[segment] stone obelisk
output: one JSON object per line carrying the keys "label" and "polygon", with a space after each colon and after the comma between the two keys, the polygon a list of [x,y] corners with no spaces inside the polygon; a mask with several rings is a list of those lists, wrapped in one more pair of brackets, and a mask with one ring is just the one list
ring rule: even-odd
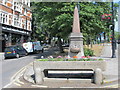
{"label": "stone obelisk", "polygon": [[72,32],[69,37],[70,43],[68,55],[71,57],[76,56],[79,58],[82,56],[84,56],[83,45],[83,37],[81,32],[80,31],[80,25],[79,18],[78,9],[79,8],[75,7],[74,12],[73,25]]}

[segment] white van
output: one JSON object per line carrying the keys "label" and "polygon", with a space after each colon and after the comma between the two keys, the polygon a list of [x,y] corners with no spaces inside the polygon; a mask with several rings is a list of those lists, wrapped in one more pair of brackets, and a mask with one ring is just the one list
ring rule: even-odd
{"label": "white van", "polygon": [[43,52],[44,50],[40,43],[40,41],[35,41],[37,42],[31,42],[23,43],[23,47],[28,53],[32,53],[33,52],[37,53],[41,51]]}

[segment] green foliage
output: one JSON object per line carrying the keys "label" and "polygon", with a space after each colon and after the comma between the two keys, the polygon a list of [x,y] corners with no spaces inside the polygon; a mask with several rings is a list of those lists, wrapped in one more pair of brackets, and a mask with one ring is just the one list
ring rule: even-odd
{"label": "green foliage", "polygon": [[75,59],[70,59],[58,58],[54,58],[50,59],[37,59],[37,61],[103,61],[103,59],[95,59],[87,58]]}
{"label": "green foliage", "polygon": [[120,39],[120,32],[115,32],[115,38],[116,40]]}
{"label": "green foliage", "polygon": [[[32,5],[33,9],[33,15],[35,23],[38,29],[34,30],[36,31],[38,35],[37,37],[40,38],[45,39],[45,37],[51,38],[49,37],[54,37],[58,36],[64,39],[68,38],[68,37],[72,30],[73,19],[74,7],[75,7],[77,3],[75,2],[40,2],[34,3],[33,1]],[[88,36],[92,38],[90,39],[93,39],[97,37],[99,33],[103,32],[107,32],[106,33],[110,31],[108,28],[108,27],[111,23],[110,21],[108,22],[101,20],[101,16],[105,13],[111,14],[110,13],[110,2],[98,2],[94,3],[90,2],[81,2],[79,3],[80,7],[80,13],[79,11],[80,17],[80,28],[82,32],[84,37],[84,41],[86,41],[88,37]],[[40,27],[41,25],[41,29]]]}
{"label": "green foliage", "polygon": [[87,56],[93,56],[94,55],[94,51],[90,49],[86,48],[84,48],[84,55]]}

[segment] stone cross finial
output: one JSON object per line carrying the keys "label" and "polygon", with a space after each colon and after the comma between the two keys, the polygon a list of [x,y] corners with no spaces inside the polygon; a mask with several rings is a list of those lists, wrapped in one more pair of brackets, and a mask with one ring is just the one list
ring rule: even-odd
{"label": "stone cross finial", "polygon": [[74,16],[73,25],[72,32],[75,33],[80,33],[80,28],[79,17],[77,5],[74,10]]}

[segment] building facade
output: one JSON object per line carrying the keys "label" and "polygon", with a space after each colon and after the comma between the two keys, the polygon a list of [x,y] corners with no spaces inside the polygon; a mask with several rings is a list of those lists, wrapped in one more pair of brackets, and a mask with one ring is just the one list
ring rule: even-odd
{"label": "building facade", "polygon": [[30,36],[32,31],[31,28],[32,17],[32,13],[30,9],[30,0],[19,0],[21,1],[13,0],[3,0],[1,1],[0,2],[0,30],[3,32],[0,32],[0,43],[2,43],[2,45],[0,47],[2,46],[2,49],[1,47],[0,51],[4,51],[4,48],[8,46],[19,44],[23,44],[21,43],[26,42],[30,40]]}

